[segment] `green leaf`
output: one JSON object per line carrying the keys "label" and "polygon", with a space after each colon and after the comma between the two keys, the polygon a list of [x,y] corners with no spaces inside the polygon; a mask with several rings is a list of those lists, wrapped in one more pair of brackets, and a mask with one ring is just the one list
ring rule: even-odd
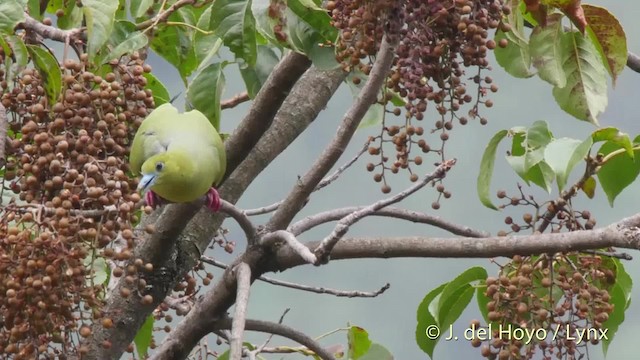
{"label": "green leaf", "polygon": [[476,288],[476,298],[478,305],[479,310],[485,322],[489,324],[487,305],[492,299],[485,294],[487,288],[486,284],[486,280],[484,281],[480,281]]}
{"label": "green leaf", "polygon": [[62,84],[62,74],[57,59],[48,51],[36,45],[27,45],[27,48],[32,58],[34,65],[40,73],[43,79],[44,87],[48,97],[50,104],[54,104],[58,99],[61,92]]}
{"label": "green leaf", "polygon": [[593,199],[595,195],[595,190],[597,185],[596,181],[594,177],[590,176],[585,180],[580,189],[586,194],[589,199]]}
{"label": "green leaf", "polygon": [[221,37],[224,43],[237,57],[241,58],[250,65],[254,65],[257,57],[255,29],[255,20],[251,10],[252,0],[215,0],[211,9],[211,17],[210,28],[216,32],[217,36]]}
{"label": "green leaf", "polygon": [[616,284],[620,286],[625,296],[626,306],[625,304],[625,309],[628,307],[631,301],[632,287],[633,283],[632,279],[626,270],[623,263],[618,259],[613,259],[616,269]]}
{"label": "green leaf", "polygon": [[326,40],[332,41],[337,39],[338,31],[335,27],[331,25],[331,18],[326,10],[318,6],[312,0],[287,0],[287,7],[301,19],[308,24]]}
{"label": "green leaf", "polygon": [[584,141],[580,141],[575,139],[565,138],[555,139],[546,146],[544,154],[545,161],[553,170],[556,176],[556,180],[558,184],[559,191],[563,190],[566,184],[569,175],[577,163],[584,161],[585,156],[587,155],[593,143],[590,136]]}
{"label": "green leaf", "polygon": [[583,11],[588,24],[587,32],[591,40],[595,45],[607,70],[612,77],[614,85],[618,75],[622,72],[626,65],[627,59],[627,44],[626,35],[622,26],[618,20],[605,8],[587,4],[582,4]]}
{"label": "green leaf", "polygon": [[634,157],[633,145],[631,140],[628,134],[621,132],[617,128],[613,127],[607,127],[605,128],[601,128],[597,130],[592,133],[592,139],[594,143],[602,141],[609,141],[613,143],[617,144],[626,149],[629,156]]}
{"label": "green leaf", "polygon": [[[193,45],[195,52],[196,63],[198,64],[198,72],[202,67],[206,66],[211,58],[218,53],[218,51],[223,44],[222,40],[215,33],[207,34],[198,31],[194,33],[193,40]],[[196,26],[201,29],[208,31],[210,30],[211,9],[212,5],[207,7],[199,18]]]}
{"label": "green leaf", "polygon": [[113,59],[118,59],[122,56],[126,54],[130,54],[146,46],[148,42],[148,37],[140,31],[136,31],[131,33],[121,42],[110,51],[107,55],[96,60],[96,64],[104,64],[108,62]]}
{"label": "green leaf", "polygon": [[442,306],[439,311],[438,316],[438,322],[440,329],[446,329],[456,321],[467,307],[471,301],[475,292],[474,287],[468,284],[465,284],[457,289],[454,293],[451,293],[446,301],[443,301],[443,296],[441,296],[439,302]]}
{"label": "green leaf", "polygon": [[368,333],[363,328],[356,326],[351,326],[348,331],[348,343],[349,347],[348,352],[348,358],[355,360],[361,357],[368,352],[372,343],[368,336]]}
{"label": "green leaf", "polygon": [[494,53],[498,64],[509,74],[517,78],[527,78],[532,76],[536,73],[530,70],[531,66],[531,57],[529,45],[526,41],[514,36],[510,36],[511,33],[505,34],[502,30],[497,30],[494,39],[498,43],[503,39],[509,40],[508,45],[504,48],[499,46],[495,48]]}
{"label": "green leaf", "polygon": [[28,12],[30,16],[39,21],[42,21],[43,17],[43,14],[41,13],[40,6],[40,0],[28,0],[27,5]]}
{"label": "green leaf", "polygon": [[609,291],[610,298],[609,303],[615,307],[606,322],[603,322],[602,329],[607,329],[606,337],[599,338],[602,342],[602,347],[604,355],[606,356],[609,347],[620,325],[624,322],[627,305],[626,296],[625,292],[620,284],[616,283]]}
{"label": "green leaf", "polygon": [[146,11],[153,5],[154,1],[152,0],[131,0],[130,7],[130,11],[132,16],[137,19],[141,17],[146,14]]}
{"label": "green leaf", "polygon": [[[156,31],[151,43],[151,48],[159,55],[177,68],[186,86],[186,80],[198,66],[198,62],[196,57],[195,48],[193,45],[192,30],[185,27],[173,25],[163,25]],[[191,21],[194,15],[187,8],[180,8],[180,10],[173,13],[169,16],[169,21],[186,23],[192,25]]]}
{"label": "green leaf", "polygon": [[561,108],[566,112],[579,119],[588,121],[597,126],[598,122],[597,117],[605,110],[608,101],[607,92],[606,70],[599,57],[593,43],[578,32],[571,32],[562,34],[561,45],[564,50],[563,68],[567,76],[567,84],[563,87],[554,87],[553,92],[554,97]]}
{"label": "green leaf", "polygon": [[[636,151],[634,157],[629,156],[626,152],[613,157],[605,161],[597,173],[598,180],[612,207],[616,197],[640,175],[640,154]],[[612,152],[624,148],[616,142],[606,141],[597,152],[605,156]],[[633,140],[636,142],[640,140],[640,136]]]}
{"label": "green leaf", "polygon": [[0,3],[0,34],[8,34],[10,35],[14,33],[14,29],[17,24],[25,20],[24,8],[18,1],[14,0],[2,0]]}
{"label": "green leaf", "polygon": [[15,59],[15,63],[19,72],[23,68],[27,66],[29,59],[29,54],[26,46],[24,42],[21,37],[14,35],[5,36],[6,42],[10,47],[10,50],[5,49],[5,54],[10,55]]}
{"label": "green leaf", "polygon": [[477,181],[477,193],[482,204],[487,207],[496,210],[498,208],[491,202],[490,195],[490,187],[494,166],[497,147],[504,137],[508,134],[508,130],[501,130],[493,136],[486,148],[483,155],[480,166],[480,169]]}
{"label": "green leaf", "polygon": [[144,88],[151,90],[154,100],[155,108],[170,101],[171,97],[168,91],[162,82],[158,79],[151,73],[144,73],[143,75],[147,80],[147,84]]}
{"label": "green leaf", "polygon": [[250,98],[254,98],[272,71],[275,66],[279,61],[278,57],[271,47],[261,45],[257,47],[257,62],[252,66],[242,61],[238,62],[239,69],[246,86]]}
{"label": "green leaf", "polygon": [[473,267],[466,270],[446,285],[441,294],[438,304],[438,319],[441,326],[442,324],[441,320],[444,320],[444,317],[441,317],[443,307],[449,302],[454,301],[456,296],[452,296],[460,289],[473,282],[481,280],[486,280],[487,276],[486,270],[482,267]]}
{"label": "green leaf", "polygon": [[[427,336],[426,332],[430,329],[439,331],[438,325],[434,317],[429,308],[434,299],[440,295],[445,287],[449,283],[445,283],[429,292],[423,299],[418,307],[417,312],[416,341],[421,350],[427,354],[432,358],[434,349],[439,339],[439,336]],[[429,334],[434,335],[434,332]]]}
{"label": "green leaf", "polygon": [[83,13],[82,8],[77,6],[75,1],[69,1],[64,11],[64,15],[58,18],[57,22],[57,26],[62,29],[67,29],[76,28],[81,26],[83,18]]}
{"label": "green leaf", "polygon": [[372,343],[368,351],[364,355],[360,357],[360,360],[393,360],[394,358],[392,354],[383,346],[377,343]]}
{"label": "green leaf", "polygon": [[148,350],[151,343],[153,332],[154,319],[153,315],[149,315],[142,326],[138,331],[134,339],[134,344],[135,342],[137,352],[140,358],[146,358]]}
{"label": "green leaf", "polygon": [[530,128],[527,129],[526,134],[526,145],[531,148],[543,147],[549,144],[553,140],[553,136],[551,132],[548,127],[548,124],[544,121],[535,121]]}
{"label": "green leaf", "polygon": [[82,0],[83,5],[82,9],[86,19],[88,40],[87,41],[87,52],[91,59],[95,55],[102,46],[106,43],[110,36],[115,18],[115,14],[118,8],[119,4],[118,0]]}
{"label": "green leaf", "polygon": [[220,121],[220,102],[225,83],[225,78],[222,70],[224,65],[219,63],[215,63],[207,66],[200,71],[191,82],[187,90],[187,101],[196,109],[202,112],[209,119],[216,129],[219,129]]}
{"label": "green leaf", "polygon": [[555,86],[562,87],[566,86],[566,75],[562,66],[563,53],[563,49],[560,42],[560,38],[562,33],[562,25],[561,23],[562,15],[556,13],[548,16],[546,26],[539,26],[535,27],[530,36],[530,48],[532,63],[534,67],[538,70],[538,76],[544,80]]}

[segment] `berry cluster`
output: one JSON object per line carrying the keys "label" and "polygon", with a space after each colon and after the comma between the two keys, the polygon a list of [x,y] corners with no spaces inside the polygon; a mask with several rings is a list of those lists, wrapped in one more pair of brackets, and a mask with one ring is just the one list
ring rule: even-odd
{"label": "berry cluster", "polygon": [[[492,322],[493,338],[484,342],[477,338],[472,341],[473,346],[480,347],[482,356],[492,359],[534,359],[534,354],[541,353],[544,359],[561,358],[579,358],[587,353],[587,345],[598,343],[600,339],[598,329],[602,329],[613,310],[608,291],[615,282],[615,266],[612,260],[592,255],[568,254],[550,258],[546,256],[528,257],[515,256],[510,263],[502,268],[498,278],[487,278],[485,295],[490,299],[487,305],[487,319]],[[517,334],[516,328],[527,329],[532,333],[536,330],[538,335],[532,337],[530,343]],[[589,329],[588,337],[577,341],[577,330],[583,331]],[[500,329],[510,329],[511,336],[499,333]],[[479,321],[474,321],[473,326],[479,326]],[[539,334],[556,334],[553,336],[543,336]]]}
{"label": "berry cluster", "polygon": [[[479,104],[483,103],[487,107],[493,106],[493,102],[485,97],[489,91],[494,92],[499,90],[490,77],[481,77],[481,71],[488,68],[487,53],[498,45],[489,37],[490,31],[499,27],[508,32],[508,25],[500,22],[502,15],[511,11],[498,0],[456,0],[434,1],[410,0],[399,2],[388,0],[336,0],[327,2],[327,8],[331,13],[334,26],[341,30],[336,47],[337,59],[342,63],[345,70],[355,70],[367,76],[371,70],[371,57],[375,55],[387,26],[399,23],[397,33],[399,40],[393,65],[387,79],[385,95],[380,103],[389,106],[396,94],[404,100],[404,109],[397,107],[388,112],[396,116],[405,115],[397,124],[390,125],[393,120],[385,117],[381,134],[376,138],[378,151],[369,151],[380,155],[381,161],[373,166],[382,170],[373,175],[383,180],[383,192],[390,189],[384,177],[386,169],[396,174],[397,169],[407,169],[414,180],[411,164],[419,165],[415,156],[411,154],[412,148],[417,147],[424,153],[434,152],[443,158],[444,142],[449,139],[449,132],[457,119],[460,124],[467,124],[468,116],[458,115],[463,105],[471,105],[468,115],[471,119],[479,117]],[[431,105],[437,120],[433,120],[432,131],[426,131],[412,122],[424,120],[427,110]],[[424,135],[438,132],[441,145],[438,149],[432,149]],[[384,143],[391,143],[395,148],[395,160],[381,154]],[[467,80],[472,80],[476,87],[475,91],[468,91]],[[465,68],[475,68],[474,75],[465,77]],[[480,122],[485,125],[487,120],[481,117]],[[360,82],[360,78],[356,76],[353,81]]]}
{"label": "berry cluster", "polygon": [[[86,324],[102,317],[101,308],[104,295],[104,284],[94,283],[96,271],[108,272],[104,259],[128,260],[136,238],[131,226],[139,220],[135,210],[141,196],[136,192],[137,180],[129,178],[126,156],[135,131],[154,104],[153,95],[145,87],[147,80],[144,75],[152,69],[135,53],[130,58],[112,62],[107,70],[91,72],[85,55],[79,61],[66,60],[62,66],[62,93],[56,103],[50,103],[45,87],[53,84],[44,82],[44,75],[30,66],[12,78],[1,72],[2,104],[6,110],[9,134],[5,149],[6,156],[2,189],[6,195],[10,190],[19,196],[0,209],[0,318],[4,320],[0,332],[0,352],[16,359],[27,359],[61,354],[63,348],[90,334],[91,330]],[[120,234],[127,245],[123,251],[114,251],[109,244]],[[0,48],[0,61],[7,59]]]}

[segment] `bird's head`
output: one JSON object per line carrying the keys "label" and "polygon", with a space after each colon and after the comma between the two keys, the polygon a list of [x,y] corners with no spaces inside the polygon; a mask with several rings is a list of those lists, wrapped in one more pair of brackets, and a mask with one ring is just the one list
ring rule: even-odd
{"label": "bird's head", "polygon": [[141,168],[142,177],[138,185],[138,191],[146,191],[154,187],[159,187],[171,182],[173,178],[180,176],[181,169],[184,167],[184,161],[181,165],[180,154],[176,154],[167,152],[163,153],[157,154],[147,159],[143,164]]}

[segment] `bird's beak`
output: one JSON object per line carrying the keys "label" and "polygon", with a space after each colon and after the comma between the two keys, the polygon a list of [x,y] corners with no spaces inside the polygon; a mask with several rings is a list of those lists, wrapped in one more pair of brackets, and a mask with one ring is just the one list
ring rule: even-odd
{"label": "bird's beak", "polygon": [[140,181],[137,188],[138,191],[145,190],[149,188],[155,183],[156,177],[157,174],[153,173],[149,174],[144,174]]}

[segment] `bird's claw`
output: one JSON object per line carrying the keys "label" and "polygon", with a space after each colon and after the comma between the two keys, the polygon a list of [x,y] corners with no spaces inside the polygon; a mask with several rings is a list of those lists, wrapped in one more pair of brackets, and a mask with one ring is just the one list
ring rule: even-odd
{"label": "bird's claw", "polygon": [[213,212],[218,212],[221,207],[221,200],[219,195],[216,189],[212,187],[211,187],[207,193],[206,197],[206,201],[205,204],[207,208]]}

